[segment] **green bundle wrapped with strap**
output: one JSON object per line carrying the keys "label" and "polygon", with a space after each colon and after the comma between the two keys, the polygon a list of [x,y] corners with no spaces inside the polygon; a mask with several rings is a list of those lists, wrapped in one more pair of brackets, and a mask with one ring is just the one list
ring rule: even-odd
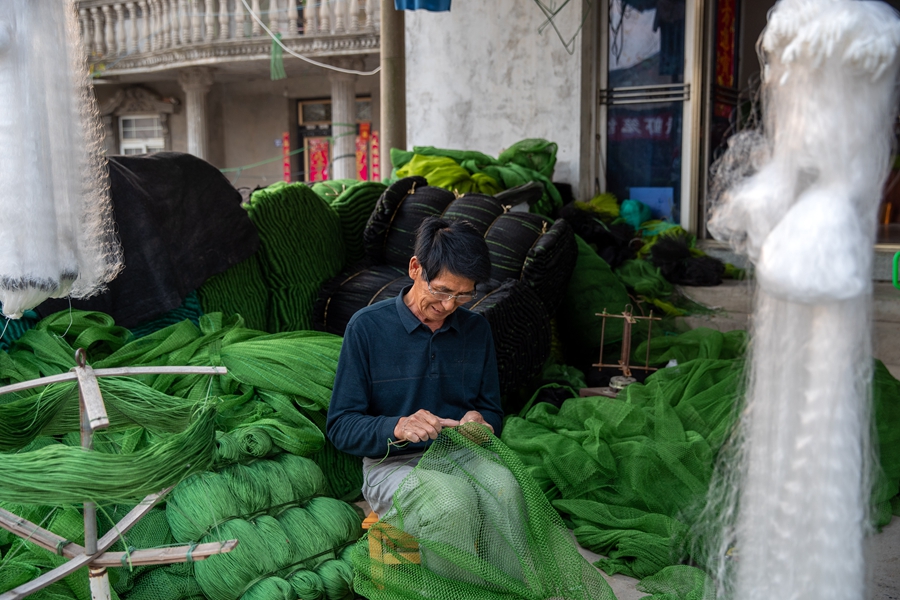
{"label": "green bundle wrapped with strap", "polygon": [[234,314],[242,316],[248,328],[264,331],[268,331],[269,291],[263,275],[258,253],[236,264],[224,272],[211,276],[197,291],[203,312],[208,313],[218,312],[230,315]]}
{"label": "green bundle wrapped with strap", "polygon": [[335,198],[329,201],[331,207],[339,217],[346,255],[345,264],[352,265],[363,259],[365,255],[365,249],[363,235],[366,225],[381,195],[388,186],[379,182],[355,182]]}
{"label": "green bundle wrapped with strap", "polygon": [[616,597],[603,578],[579,553],[563,523],[513,452],[479,424],[471,423],[456,429],[446,427],[395,493],[393,506],[357,545],[353,556],[356,592],[372,600],[404,598],[431,598],[443,600],[498,600],[506,598],[612,600]]}
{"label": "green bundle wrapped with strap", "polygon": [[289,184],[281,182],[254,192],[246,208],[251,219],[257,228],[260,239],[259,257],[261,269],[271,300],[267,330],[274,332],[311,329],[312,308],[322,283],[337,274],[344,265],[345,254],[339,216],[317,194],[304,184]]}
{"label": "green bundle wrapped with strap", "polygon": [[311,187],[312,190],[330,204],[350,187],[359,183],[357,179],[336,179],[334,180],[327,180],[313,183]]}

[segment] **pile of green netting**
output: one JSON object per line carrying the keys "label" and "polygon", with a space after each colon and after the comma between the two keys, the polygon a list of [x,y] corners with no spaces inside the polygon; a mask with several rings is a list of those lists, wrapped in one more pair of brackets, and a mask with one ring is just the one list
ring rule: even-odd
{"label": "pile of green netting", "polygon": [[379,198],[387,187],[384,183],[352,180],[339,180],[315,183],[312,189],[324,199],[339,216],[346,258],[344,263],[349,266],[363,259],[365,255],[363,232],[371,214]]}
{"label": "pile of green netting", "polygon": [[557,144],[541,139],[526,139],[512,145],[495,158],[476,151],[452,150],[415,146],[412,151],[391,149],[391,160],[394,167],[391,180],[416,175],[427,178],[429,185],[454,191],[461,195],[472,191],[492,196],[504,190],[535,181],[540,182],[544,187],[544,193],[530,205],[530,211],[550,217],[562,204],[562,196],[551,181],[556,161]]}
{"label": "pile of green netting", "polygon": [[[226,320],[219,314],[203,315],[198,326],[187,320],[138,338],[103,313],[71,311],[44,318],[0,356],[0,386],[66,372],[75,366],[74,348],[84,348],[93,369],[129,366],[226,366],[228,374],[215,376],[162,374],[98,379],[111,426],[94,434],[94,453],[80,450],[78,391],[72,381],[0,396],[0,506],[69,539],[83,543],[80,503],[89,499],[97,502],[101,533],[107,530],[145,495],[178,483],[171,501],[179,507],[175,514],[158,506],[111,550],[160,547],[186,541],[240,539],[237,552],[196,564],[112,569],[114,590],[123,598],[146,600],[215,596],[215,592],[201,592],[204,578],[220,582],[233,580],[227,593],[250,597],[271,596],[275,588],[288,600],[299,597],[329,600],[352,597],[350,564],[344,547],[358,538],[361,514],[343,501],[357,498],[362,482],[360,459],[337,452],[322,433],[342,339],[330,334],[308,331],[269,334],[246,328],[238,315]],[[6,591],[63,562],[63,558],[4,532],[0,534],[0,592]],[[38,598],[90,600],[85,572],[79,572],[34,595]],[[234,497],[202,486],[218,479],[226,482]],[[182,522],[171,531],[166,516],[177,521],[186,514],[193,531]]]}
{"label": "pile of green netting", "polygon": [[456,429],[446,427],[415,468],[402,482],[394,497],[393,506],[356,546],[352,559],[356,570],[355,589],[369,600],[433,599],[438,600],[497,600],[513,598],[531,600],[614,600],[615,596],[601,574],[582,557],[565,526],[516,455],[481,425],[471,423]]}
{"label": "pile of green netting", "polygon": [[[658,315],[678,316],[710,312],[706,308],[692,301],[679,292],[674,285],[705,286],[718,285],[723,278],[742,279],[747,275],[743,270],[707,255],[697,244],[697,237],[672,222],[652,218],[650,208],[637,200],[626,199],[620,203],[612,193],[602,193],[587,201],[575,201],[562,207],[556,216],[566,219],[588,247],[610,266],[617,279],[633,296],[635,302],[645,306],[645,314],[652,310]],[[588,293],[597,294],[596,290],[587,289]]]}
{"label": "pile of green netting", "polygon": [[[506,418],[501,440],[513,451],[573,531],[581,545],[606,557],[595,563],[609,574],[622,573],[642,580],[642,588],[663,598],[702,598],[712,592],[703,567],[706,563],[699,514],[704,505],[716,457],[734,426],[736,402],[744,381],[745,331],[721,332],[699,328],[678,336],[654,338],[650,354],[652,364],[663,365],[673,359],[678,365],[654,372],[643,382],[630,385],[616,397],[567,398],[560,407],[542,401],[526,407],[521,414]],[[876,360],[873,388],[873,402],[881,470],[872,495],[874,525],[883,527],[900,508],[900,383]],[[647,346],[635,347],[632,360],[643,362]]]}
{"label": "pile of green netting", "polygon": [[197,290],[204,312],[219,312],[243,315],[249,327],[263,331],[278,332],[311,329],[312,308],[322,283],[337,274],[345,265],[345,236],[352,239],[355,233],[342,231],[345,224],[352,230],[359,227],[360,213],[371,213],[367,198],[356,207],[352,200],[340,205],[341,212],[332,207],[309,187],[301,183],[289,184],[281,182],[255,192],[245,207],[259,234],[260,246],[257,253],[226,271],[210,278]]}

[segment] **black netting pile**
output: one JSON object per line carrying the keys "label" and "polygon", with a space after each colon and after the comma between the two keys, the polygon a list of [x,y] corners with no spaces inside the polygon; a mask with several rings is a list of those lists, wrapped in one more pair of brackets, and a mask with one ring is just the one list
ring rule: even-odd
{"label": "black netting pile", "polygon": [[401,289],[411,282],[406,270],[387,265],[378,265],[334,278],[325,284],[322,289],[314,311],[314,328],[342,336],[350,319],[357,310],[384,298],[398,295]]}
{"label": "black netting pile", "polygon": [[492,281],[478,287],[478,298],[466,308],[485,315],[491,325],[498,358],[501,388],[504,393],[517,388],[540,370],[550,353],[550,317],[562,300],[577,257],[577,248],[572,230],[564,220],[553,222],[537,214],[509,210],[513,206],[525,202],[532,191],[528,186],[506,191],[499,197],[475,193],[458,196],[444,189],[429,186],[423,177],[407,177],[393,184],[385,190],[372,213],[364,233],[367,267],[352,269],[333,278],[322,287],[314,312],[314,324],[318,329],[342,335],[348,321],[357,310],[385,298],[396,297],[403,287],[411,283],[407,273],[409,260],[414,253],[415,232],[422,220],[431,216],[468,221],[484,235],[491,256]]}
{"label": "black netting pile", "polygon": [[[522,281],[508,279],[503,284],[479,298],[468,308],[483,315],[488,321],[494,334],[499,376],[502,390],[513,389],[538,373],[548,358],[551,341],[551,327],[549,314],[534,289]],[[503,405],[506,412],[512,412],[521,408]],[[498,334],[502,334],[502,340],[498,340]]]}

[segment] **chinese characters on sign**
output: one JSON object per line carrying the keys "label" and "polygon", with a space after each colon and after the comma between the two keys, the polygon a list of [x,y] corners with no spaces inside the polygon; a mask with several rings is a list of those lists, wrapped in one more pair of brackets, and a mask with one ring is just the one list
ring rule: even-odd
{"label": "chinese characters on sign", "polygon": [[283,132],[282,139],[283,163],[283,180],[289,183],[291,180],[291,170],[290,147],[290,136],[289,132]]}
{"label": "chinese characters on sign", "polygon": [[312,182],[325,181],[329,179],[330,148],[329,139],[326,137],[305,138],[307,146],[306,151],[308,164],[307,165],[307,181]]}
{"label": "chinese characters on sign", "polygon": [[644,111],[633,116],[619,116],[611,117],[608,121],[608,140],[613,141],[644,140],[670,140],[675,116],[669,111]]}
{"label": "chinese characters on sign", "polygon": [[380,149],[379,132],[374,130],[371,135],[371,156],[372,178],[373,181],[380,181]]}
{"label": "chinese characters on sign", "polygon": [[369,181],[369,162],[368,157],[369,153],[368,149],[370,136],[370,123],[361,123],[359,126],[359,134],[356,138],[356,177],[358,180]]}

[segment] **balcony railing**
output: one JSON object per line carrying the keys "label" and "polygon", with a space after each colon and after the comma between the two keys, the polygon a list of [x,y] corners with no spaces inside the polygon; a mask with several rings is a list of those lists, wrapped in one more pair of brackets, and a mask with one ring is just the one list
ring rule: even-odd
{"label": "balcony railing", "polygon": [[[114,68],[118,71],[161,67],[160,61],[146,61],[150,55],[179,54],[166,61],[185,62],[217,56],[257,54],[251,47],[257,46],[260,53],[265,53],[271,44],[270,36],[240,0],[139,0],[131,1],[85,0],[77,3],[82,35],[93,63],[104,62],[107,69]],[[380,23],[379,2],[374,0],[246,0],[250,9],[269,30],[281,36],[285,45],[313,54],[322,55],[371,51]],[[323,39],[343,38],[345,43],[322,43]],[[367,42],[352,42],[353,38],[369,38]],[[179,50],[192,50],[189,57]]]}

